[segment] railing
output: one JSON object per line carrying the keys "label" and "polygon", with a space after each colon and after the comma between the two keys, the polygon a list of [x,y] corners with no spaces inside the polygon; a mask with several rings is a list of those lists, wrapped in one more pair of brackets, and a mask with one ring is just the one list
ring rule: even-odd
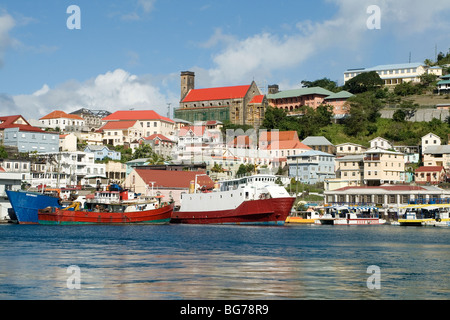
{"label": "railing", "polygon": [[430,198],[428,199],[420,199],[410,200],[409,199],[408,204],[450,204],[450,198]]}

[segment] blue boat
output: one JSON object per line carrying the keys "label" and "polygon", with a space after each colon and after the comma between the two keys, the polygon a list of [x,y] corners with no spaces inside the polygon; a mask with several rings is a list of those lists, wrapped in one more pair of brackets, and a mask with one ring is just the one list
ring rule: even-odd
{"label": "blue boat", "polygon": [[19,190],[20,191],[14,191],[6,190],[7,195],[15,214],[17,219],[17,223],[22,224],[38,224],[38,210],[43,209],[49,207],[54,207],[61,208],[60,198],[56,196],[37,192],[31,192]]}

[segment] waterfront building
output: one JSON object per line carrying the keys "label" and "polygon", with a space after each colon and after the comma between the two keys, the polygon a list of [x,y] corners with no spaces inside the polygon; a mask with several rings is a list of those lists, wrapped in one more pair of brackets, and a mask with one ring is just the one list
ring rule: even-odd
{"label": "waterfront building", "polygon": [[335,155],[319,151],[311,150],[300,154],[287,157],[287,162],[289,166],[289,175],[290,177],[307,184],[314,184],[319,182],[323,182],[326,180],[335,178]]}
{"label": "waterfront building", "polygon": [[399,208],[411,204],[430,204],[450,201],[450,191],[434,186],[428,186],[394,185],[386,184],[379,186],[349,186],[333,190],[327,190],[324,192],[326,205],[358,205],[362,206],[373,205],[379,208],[380,211],[387,217],[390,212],[394,213],[398,212]]}
{"label": "waterfront building", "polygon": [[375,71],[380,77],[384,81],[384,85],[389,86],[400,84],[405,82],[418,83],[420,82],[420,76],[427,74],[434,74],[438,76],[442,76],[442,68],[439,67],[435,68],[434,67],[430,68],[422,63],[408,63],[404,64],[379,65],[371,68],[366,68],[350,69],[344,72],[344,82],[346,82],[358,75],[362,73]]}
{"label": "waterfront building", "polygon": [[[247,124],[248,105],[253,100],[252,109],[257,103],[253,98],[262,94],[254,81],[248,85],[195,89],[195,72],[185,71],[181,73],[181,92],[180,107],[174,111],[175,118],[186,120],[191,122],[215,120],[223,122],[229,121],[234,124],[238,124],[242,125]],[[256,118],[252,117],[251,122],[255,124]]]}
{"label": "waterfront building", "polygon": [[[65,131],[69,125],[73,131],[73,127],[83,128],[85,126],[85,122],[83,118],[77,115],[73,114],[68,114],[64,111],[56,110],[39,119],[42,125],[48,128],[55,130],[59,127],[59,131]],[[80,132],[81,130],[75,130]]]}

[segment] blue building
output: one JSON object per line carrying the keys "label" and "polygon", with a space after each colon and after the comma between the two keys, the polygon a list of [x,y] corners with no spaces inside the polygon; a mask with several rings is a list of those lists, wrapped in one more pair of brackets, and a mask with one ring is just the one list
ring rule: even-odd
{"label": "blue building", "polygon": [[89,153],[94,153],[94,159],[97,160],[102,160],[107,157],[112,160],[116,160],[120,161],[121,159],[121,153],[117,151],[111,150],[106,146],[100,145],[88,145],[84,150],[84,152]]}
{"label": "blue building", "polygon": [[35,127],[27,126],[19,127],[5,128],[3,133],[4,137],[3,144],[9,146],[14,146],[18,148],[18,152],[36,152],[40,153],[49,152],[59,152],[59,133],[55,132],[47,132]]}
{"label": "blue building", "polygon": [[288,156],[289,175],[290,177],[307,184],[314,184],[319,182],[323,182],[327,179],[331,179],[335,178],[335,156],[321,151],[312,150],[296,155]]}

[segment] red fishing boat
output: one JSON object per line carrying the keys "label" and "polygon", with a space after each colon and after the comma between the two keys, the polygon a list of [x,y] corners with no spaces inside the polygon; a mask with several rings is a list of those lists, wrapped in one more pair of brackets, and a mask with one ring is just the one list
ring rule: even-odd
{"label": "red fishing boat", "polygon": [[86,199],[74,201],[72,205],[64,208],[49,207],[38,211],[38,220],[39,224],[54,225],[104,224],[169,224],[174,207],[173,203],[163,203],[161,200],[154,197],[137,197],[134,193],[115,188],[97,192],[92,196],[87,196]]}

